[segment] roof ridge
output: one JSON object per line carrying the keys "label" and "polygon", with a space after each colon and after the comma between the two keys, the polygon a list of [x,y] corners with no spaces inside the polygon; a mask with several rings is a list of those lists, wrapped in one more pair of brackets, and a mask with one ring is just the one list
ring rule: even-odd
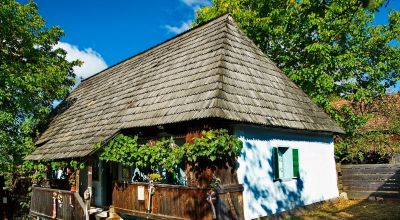
{"label": "roof ridge", "polygon": [[[236,30],[239,35],[241,35],[242,39],[248,41],[251,45],[257,52],[262,52],[260,53],[262,57],[278,70],[277,72],[283,77],[289,81],[292,85],[293,86],[301,92],[303,96],[309,97],[303,90],[302,88],[290,79],[288,75],[287,75],[279,68],[278,64],[273,61],[269,56],[256,45],[254,41],[249,38],[246,33],[243,32],[241,28],[237,25],[233,17],[229,14],[228,13],[228,18],[231,18],[232,23],[235,28],[236,26]],[[321,107],[321,111],[325,113],[328,117],[328,115]],[[312,104],[316,105],[313,101]]]}
{"label": "roof ridge", "polygon": [[[218,78],[218,84],[216,94],[214,98],[215,99],[220,99],[224,101],[220,98],[223,97],[224,89],[223,90],[224,84],[224,77],[225,73],[224,68],[226,60],[225,59],[227,47],[227,41],[229,28],[228,25],[229,19],[232,16],[228,13],[221,16],[219,17],[224,17],[224,29],[226,29],[221,31],[224,33],[222,37],[223,38],[222,43],[221,41],[222,47],[219,49],[222,50],[220,55],[217,68],[218,68],[218,74],[217,72]],[[224,115],[225,114],[220,107],[215,110],[220,112],[219,113]],[[209,106],[210,108],[216,106]]]}

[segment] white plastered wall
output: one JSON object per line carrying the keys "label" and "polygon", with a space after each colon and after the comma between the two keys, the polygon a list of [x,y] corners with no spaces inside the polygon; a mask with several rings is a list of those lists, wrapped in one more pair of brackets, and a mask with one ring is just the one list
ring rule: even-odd
{"label": "white plastered wall", "polygon": [[[284,211],[299,206],[308,205],[317,202],[338,197],[337,178],[334,154],[333,136],[326,134],[303,133],[280,129],[270,129],[260,126],[238,125],[234,127],[234,132],[243,142],[243,147],[242,154],[238,161],[239,162],[238,175],[239,182],[244,185],[244,191],[243,195],[245,219],[252,219]],[[299,159],[300,179],[295,179],[284,181],[273,181],[273,168],[272,147],[290,147],[299,149]]]}

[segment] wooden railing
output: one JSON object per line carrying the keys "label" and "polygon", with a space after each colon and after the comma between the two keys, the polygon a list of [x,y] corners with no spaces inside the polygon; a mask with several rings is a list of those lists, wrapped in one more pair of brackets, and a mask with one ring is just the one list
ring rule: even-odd
{"label": "wooden railing", "polygon": [[[210,190],[206,188],[200,188],[161,184],[154,184],[155,189],[150,201],[147,183],[118,183],[114,184],[112,196],[113,200],[113,206],[116,212],[144,218],[157,219],[198,219],[209,220],[213,219],[213,214],[211,206],[207,201],[207,192]],[[223,187],[217,192],[218,198],[215,204],[215,208],[218,219],[243,219],[243,206],[242,193],[243,189],[242,185],[230,185],[227,187]],[[143,200],[138,199],[143,196]],[[149,207],[149,202],[151,203]]]}
{"label": "wooden railing", "polygon": [[[31,216],[54,219],[73,220],[85,220],[85,205],[82,199],[77,192],[74,193],[69,191],[54,189],[37,187],[33,187],[32,190],[31,202],[30,213]],[[56,206],[54,210],[54,201]],[[52,212],[55,211],[55,213]]]}

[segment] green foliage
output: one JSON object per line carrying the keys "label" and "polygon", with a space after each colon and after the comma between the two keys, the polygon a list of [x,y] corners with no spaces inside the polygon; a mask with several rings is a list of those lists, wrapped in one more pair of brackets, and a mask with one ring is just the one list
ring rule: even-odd
{"label": "green foliage", "polygon": [[71,173],[69,179],[68,179],[70,186],[75,186],[76,184],[76,172],[72,172],[74,173]]}
{"label": "green foliage", "polygon": [[148,177],[150,180],[154,181],[158,182],[156,181],[161,181],[162,180],[162,176],[160,174],[156,173],[151,173],[153,174],[149,174]]}
{"label": "green foliage", "polygon": [[335,156],[337,161],[345,164],[350,163],[388,163],[393,153],[400,153],[400,143],[397,141],[392,141],[392,135],[377,131],[373,131],[367,132],[364,131],[355,133],[337,142],[335,146]]}
{"label": "green foliage", "polygon": [[[140,167],[133,162],[132,158],[141,156],[139,150],[139,143],[137,142],[138,138],[137,136],[131,137],[120,134],[115,137],[102,149],[104,151],[99,155],[101,160],[111,161],[115,162],[120,163],[125,166],[130,166],[135,165]],[[96,148],[102,148],[101,144],[97,144]]]}
{"label": "green foliage", "polygon": [[343,128],[347,135],[352,135],[352,133],[357,131],[357,129],[363,126],[367,121],[369,117],[366,115],[357,114],[350,106],[346,105],[345,105],[337,109],[331,109],[331,115],[335,117],[334,120],[340,124]]}
{"label": "green foliage", "polygon": [[109,142],[102,148],[100,144],[96,147],[103,149],[99,157],[102,160],[116,162],[126,166],[134,166],[144,171],[148,171],[157,172],[158,167],[162,166],[168,171],[172,172],[180,162],[183,156],[183,150],[174,144],[173,140],[169,139],[162,139],[153,143],[141,144],[138,141],[138,136],[133,137],[119,134]]}
{"label": "green foliage", "polygon": [[73,67],[81,63],[77,61],[70,62],[66,61],[66,52],[61,49],[53,49],[64,32],[58,27],[46,28],[44,19],[38,14],[37,5],[31,1],[24,5],[12,0],[0,0],[0,125],[0,174],[6,174],[14,171],[16,166],[23,163],[23,158],[34,150],[33,138],[36,134],[37,125],[45,120],[52,108],[53,101],[64,98],[70,88],[74,83]]}
{"label": "green foliage", "polygon": [[339,138],[336,140],[335,149],[335,154],[337,161],[344,163],[388,163],[394,152],[395,153],[400,153],[400,101],[400,94],[395,95],[389,95],[379,102],[375,102],[375,108],[369,111],[369,118],[370,122],[367,125],[349,132],[345,137]]}
{"label": "green foliage", "polygon": [[[347,131],[351,131],[359,127],[365,119],[360,118],[365,107],[371,104],[373,100],[384,95],[387,89],[395,84],[400,78],[400,48],[392,43],[400,39],[400,11],[390,11],[387,24],[375,24],[373,19],[376,12],[387,1],[379,0],[345,0],[323,1],[306,0],[302,1],[289,0],[285,1],[279,0],[213,0],[212,6],[202,8],[197,11],[195,25],[203,23],[227,12],[229,5],[232,9],[231,14],[240,27],[256,44],[267,55],[298,85],[320,106],[324,108]],[[335,111],[332,107],[332,100],[345,99],[360,104],[360,111],[355,111],[359,116],[350,113],[349,109],[342,111]],[[346,121],[350,115],[351,122]]]}
{"label": "green foliage", "polygon": [[47,178],[49,171],[54,170],[63,169],[67,167],[73,172],[70,174],[65,173],[65,176],[70,175],[75,175],[76,170],[85,168],[85,163],[80,161],[72,160],[68,160],[70,161],[26,161],[19,167],[18,171],[21,176],[26,176],[31,178],[33,183],[41,185],[40,184]]}
{"label": "green foliage", "polygon": [[221,183],[221,179],[214,176],[213,177],[210,183],[210,187],[215,189],[219,188]]}
{"label": "green foliage", "polygon": [[120,134],[102,147],[99,143],[97,146],[101,151],[99,158],[102,160],[116,162],[126,166],[134,166],[138,168],[143,172],[148,173],[158,173],[160,168],[168,173],[173,175],[179,165],[186,161],[194,163],[200,160],[211,163],[221,161],[230,162],[240,155],[242,147],[242,142],[236,137],[230,134],[226,129],[202,131],[202,138],[193,138],[193,143],[187,143],[182,146],[177,146],[172,139],[163,139],[153,142],[142,144],[138,143],[138,136],[128,136]]}
{"label": "green foliage", "polygon": [[242,141],[236,137],[228,134],[228,131],[224,129],[218,130],[210,130],[202,132],[202,138],[195,138],[192,143],[186,143],[184,146],[185,151],[189,162],[196,162],[200,158],[208,158],[211,162],[218,161],[224,161],[230,158],[234,158],[240,155],[242,148]]}
{"label": "green foliage", "polygon": [[34,183],[39,184],[44,180],[46,179],[48,170],[48,166],[42,163],[37,163],[33,165],[34,172],[32,176],[31,176],[33,184]]}

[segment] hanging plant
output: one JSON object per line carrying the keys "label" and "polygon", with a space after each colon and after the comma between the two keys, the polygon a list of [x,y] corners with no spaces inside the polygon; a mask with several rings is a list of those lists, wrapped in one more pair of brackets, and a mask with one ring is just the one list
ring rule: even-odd
{"label": "hanging plant", "polygon": [[162,176],[160,174],[156,173],[151,173],[153,174],[149,174],[148,177],[149,180],[154,182],[158,182],[162,180]]}

